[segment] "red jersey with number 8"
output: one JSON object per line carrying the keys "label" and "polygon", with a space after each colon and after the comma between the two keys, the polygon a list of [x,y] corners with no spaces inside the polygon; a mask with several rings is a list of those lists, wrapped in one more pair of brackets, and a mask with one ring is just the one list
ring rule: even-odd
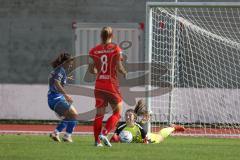
{"label": "red jersey with number 8", "polygon": [[117,76],[117,62],[121,60],[121,55],[120,57],[121,49],[118,45],[117,45],[113,43],[108,43],[110,44],[100,44],[90,50],[89,54],[92,59],[93,60],[98,72],[95,85],[95,89],[100,90],[102,90],[112,92],[118,92],[119,84]]}

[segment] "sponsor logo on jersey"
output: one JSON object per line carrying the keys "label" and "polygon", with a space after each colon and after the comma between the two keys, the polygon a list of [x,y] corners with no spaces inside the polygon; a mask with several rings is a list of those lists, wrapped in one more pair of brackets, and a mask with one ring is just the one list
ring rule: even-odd
{"label": "sponsor logo on jersey", "polygon": [[100,74],[99,79],[110,79],[110,75],[101,75]]}
{"label": "sponsor logo on jersey", "polygon": [[115,51],[112,49],[109,50],[102,50],[96,51],[93,53],[98,54],[106,54],[104,53],[108,54],[106,53],[111,53]]}

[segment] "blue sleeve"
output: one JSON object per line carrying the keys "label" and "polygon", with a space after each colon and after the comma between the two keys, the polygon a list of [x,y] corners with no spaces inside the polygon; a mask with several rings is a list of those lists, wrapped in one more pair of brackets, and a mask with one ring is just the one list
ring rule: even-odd
{"label": "blue sleeve", "polygon": [[60,81],[62,84],[66,84],[67,77],[64,69],[62,68],[58,68],[57,70],[56,68],[54,75],[53,74],[53,79],[56,80]]}
{"label": "blue sleeve", "polygon": [[61,68],[57,68],[59,69],[56,69],[54,74],[53,77],[54,80],[57,80],[61,82],[64,77],[64,73],[62,72]]}

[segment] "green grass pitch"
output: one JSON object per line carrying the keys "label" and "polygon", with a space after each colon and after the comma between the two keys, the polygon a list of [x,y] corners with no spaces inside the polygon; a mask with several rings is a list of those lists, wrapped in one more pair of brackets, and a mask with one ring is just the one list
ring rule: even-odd
{"label": "green grass pitch", "polygon": [[0,160],[109,160],[173,160],[240,160],[240,139],[219,139],[184,137],[170,137],[160,144],[147,144],[149,145],[141,144],[113,144],[113,147],[109,148],[107,147],[97,148],[93,146],[93,140],[92,136],[74,136],[74,143],[58,143],[54,142],[46,135],[37,136],[35,135],[0,135]]}

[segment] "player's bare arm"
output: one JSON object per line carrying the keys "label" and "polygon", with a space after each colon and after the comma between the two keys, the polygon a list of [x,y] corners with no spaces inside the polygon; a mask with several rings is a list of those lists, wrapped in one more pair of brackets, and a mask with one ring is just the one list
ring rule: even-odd
{"label": "player's bare arm", "polygon": [[117,68],[118,72],[122,74],[124,77],[125,79],[127,75],[127,72],[121,61],[118,61],[117,64]]}
{"label": "player's bare arm", "polygon": [[58,91],[63,94],[66,100],[70,103],[74,102],[73,101],[71,97],[71,96],[68,95],[61,84],[61,82],[57,80],[56,81],[55,79],[54,84],[57,88]]}
{"label": "player's bare arm", "polygon": [[94,64],[92,63],[91,62],[88,66],[88,71],[92,74],[97,74],[97,70]]}
{"label": "player's bare arm", "polygon": [[98,72],[97,73],[97,68],[96,68],[93,60],[92,57],[89,57],[89,61],[88,70],[91,74],[97,74]]}

